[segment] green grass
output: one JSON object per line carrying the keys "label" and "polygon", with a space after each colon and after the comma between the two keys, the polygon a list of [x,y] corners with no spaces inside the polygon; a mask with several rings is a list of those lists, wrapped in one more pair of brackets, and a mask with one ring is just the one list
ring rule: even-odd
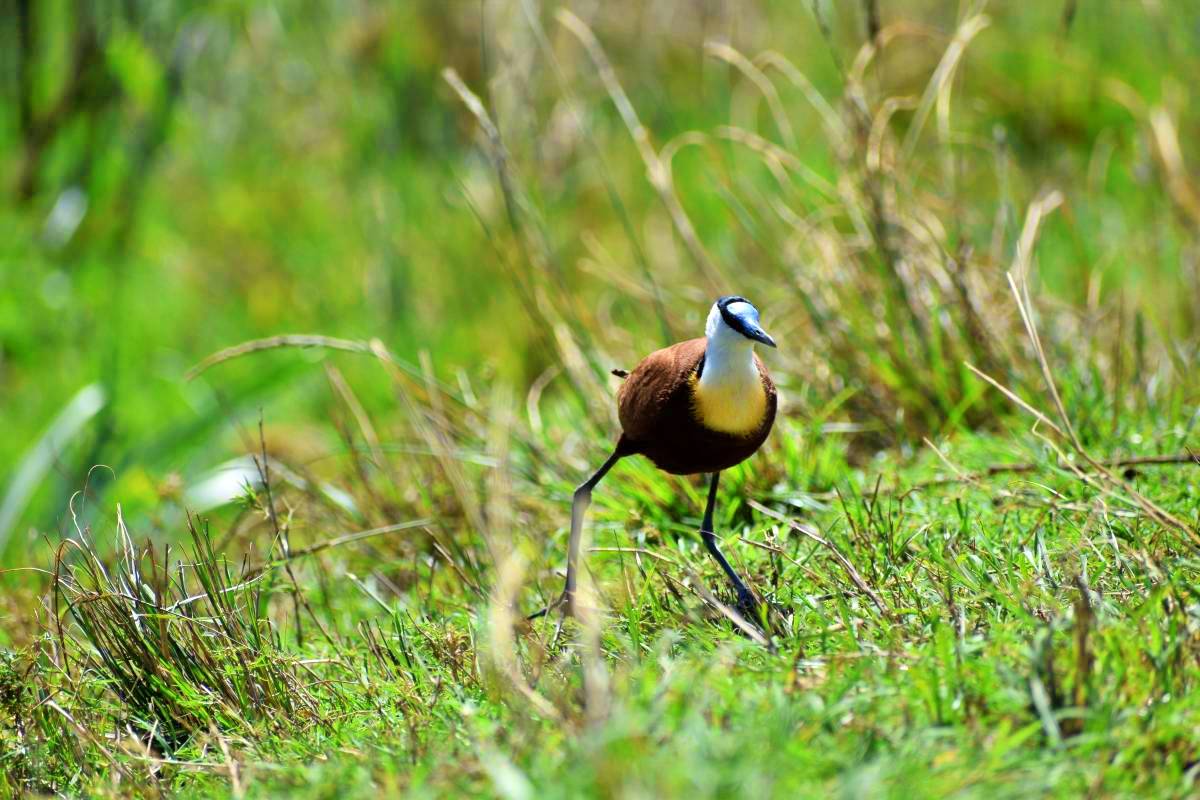
{"label": "green grass", "polygon": [[[486,541],[454,536],[448,524],[374,537],[293,562],[236,591],[238,568],[215,551],[205,530],[183,552],[110,560],[102,577],[87,554],[65,555],[58,606],[64,628],[15,651],[5,666],[5,772],[10,785],[72,793],[172,792],[224,797],[232,785],[252,796],[365,796],[390,788],[419,796],[469,793],[503,796],[800,796],[839,793],[860,796],[1190,795],[1196,788],[1196,551],[1126,506],[1101,500],[1067,471],[1053,469],[1038,441],[1015,431],[1008,437],[961,437],[942,450],[965,469],[1027,453],[1045,464],[1036,474],[894,493],[947,471],[931,456],[906,467],[879,461],[868,471],[848,469],[837,438],[785,454],[780,446],[733,475],[721,492],[720,530],[758,589],[792,612],[766,649],[739,635],[695,590],[699,582],[727,595],[695,536],[697,487],[657,475],[642,465],[619,466],[600,493],[590,566],[607,610],[593,625],[513,624],[508,601],[533,608],[558,580],[545,569],[561,558],[567,485],[541,487],[514,475],[511,517],[492,520],[491,548],[513,544],[536,568],[508,565],[489,597],[476,594],[474,563],[489,577]],[[1167,510],[1196,521],[1195,479],[1178,467],[1144,467],[1128,480]],[[746,496],[822,531],[850,559],[883,603],[876,607],[826,550],[745,506]],[[1137,453],[1178,448],[1178,432],[1148,430]],[[778,474],[804,474],[838,492],[801,492],[774,481]],[[247,534],[271,525],[261,505]],[[777,438],[809,437],[788,422]],[[285,494],[275,502],[297,507],[305,501]],[[177,576],[154,571],[177,559]]]}
{"label": "green grass", "polygon": [[[925,3],[759,3],[693,10],[543,3],[241,4],[96,7],[64,1],[35,4],[27,50],[14,14],[0,15],[0,49],[14,65],[0,110],[0,419],[0,796],[369,797],[381,796],[628,797],[1195,796],[1200,775],[1200,512],[1196,388],[1200,105],[1189,102],[1200,53],[1196,12],[1180,3],[964,6]],[[577,620],[521,620],[559,591],[572,489],[609,452],[616,426],[610,374],[669,340],[698,334],[713,296],[733,290],[753,298],[782,348],[766,356],[784,394],[781,417],[764,451],[722,478],[716,523],[726,553],[776,609],[747,636],[721,607],[730,594],[697,537],[705,485],[624,460],[598,488],[590,516],[586,613]],[[311,333],[307,350],[277,341],[187,375],[206,355],[249,339]],[[878,53],[863,48],[875,6],[883,22]]]}

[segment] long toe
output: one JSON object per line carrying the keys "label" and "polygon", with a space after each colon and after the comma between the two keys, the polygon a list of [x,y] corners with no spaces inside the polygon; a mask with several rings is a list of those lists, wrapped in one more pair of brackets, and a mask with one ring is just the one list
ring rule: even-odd
{"label": "long toe", "polygon": [[751,624],[768,634],[773,633],[782,634],[787,632],[793,610],[766,599],[759,601],[748,595],[739,597],[735,608],[738,613]]}
{"label": "long toe", "polygon": [[739,593],[736,605],[736,609],[738,613],[748,620],[758,624],[759,621],[761,604],[752,596],[748,593]]}

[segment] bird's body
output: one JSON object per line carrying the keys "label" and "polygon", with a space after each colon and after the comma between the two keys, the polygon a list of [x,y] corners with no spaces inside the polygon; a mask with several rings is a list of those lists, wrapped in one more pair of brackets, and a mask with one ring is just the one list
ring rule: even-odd
{"label": "bird's body", "polygon": [[766,368],[753,349],[755,341],[775,348],[775,341],[760,327],[758,311],[741,296],[720,297],[709,312],[705,337],[687,340],[649,354],[626,377],[618,393],[618,409],[622,432],[613,453],[593,475],[576,489],[573,500],[570,538],[568,544],[566,585],[561,598],[533,616],[538,616],[556,607],[571,612],[576,588],[576,563],[581,541],[583,518],[593,490],[617,461],[626,456],[644,455],[663,471],[674,474],[712,473],[701,533],[706,548],[718,562],[737,593],[739,607],[745,612],[758,608],[755,598],[721,553],[712,526],[719,472],[744,461],[760,448],[774,424],[778,394]]}
{"label": "bird's body", "polygon": [[681,342],[650,354],[630,373],[618,392],[618,412],[623,431],[617,450],[623,455],[643,454],[664,471],[674,474],[714,473],[732,467],[756,452],[765,440],[773,424],[777,403],[777,391],[764,365],[752,350],[748,351],[745,368],[721,373],[707,365],[708,338],[702,337]]}

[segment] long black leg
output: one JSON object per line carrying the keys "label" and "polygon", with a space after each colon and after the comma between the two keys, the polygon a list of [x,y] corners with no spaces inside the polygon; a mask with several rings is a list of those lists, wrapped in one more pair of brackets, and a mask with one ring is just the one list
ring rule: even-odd
{"label": "long black leg", "polygon": [[719,549],[712,521],[717,491],[719,471],[712,474],[706,507],[702,523],[701,532],[703,541],[708,551],[718,562],[736,591],[739,608],[744,612],[753,610],[757,605],[753,596],[743,581],[737,574]]}
{"label": "long black leg", "polygon": [[577,585],[577,564],[582,535],[584,516],[590,504],[592,491],[596,486],[623,455],[618,448],[592,476],[576,488],[573,496],[570,534],[567,555],[567,571],[564,592],[555,602],[529,616],[529,620],[543,616],[557,607],[562,607],[566,613],[572,613]]}

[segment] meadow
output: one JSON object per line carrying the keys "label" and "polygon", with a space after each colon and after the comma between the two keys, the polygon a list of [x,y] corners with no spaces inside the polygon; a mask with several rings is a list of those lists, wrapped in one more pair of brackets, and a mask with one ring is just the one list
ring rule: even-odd
{"label": "meadow", "polygon": [[[598,3],[581,0],[188,3],[7,0],[0,24],[0,566],[0,797],[1078,797],[1192,797],[1200,790],[1200,389],[1200,106],[1190,100],[1200,65],[1200,9],[1174,0],[1020,3],[915,0]],[[648,351],[701,333],[713,298],[733,292],[753,299],[780,348],[764,355],[782,392],[781,414],[763,451],[722,477],[716,526],[722,548],[767,604],[759,618],[743,618],[697,533],[707,485],[628,458],[598,488],[590,514],[581,614],[527,621],[561,586],[572,491],[610,451],[617,431],[614,368],[630,369]]]}

